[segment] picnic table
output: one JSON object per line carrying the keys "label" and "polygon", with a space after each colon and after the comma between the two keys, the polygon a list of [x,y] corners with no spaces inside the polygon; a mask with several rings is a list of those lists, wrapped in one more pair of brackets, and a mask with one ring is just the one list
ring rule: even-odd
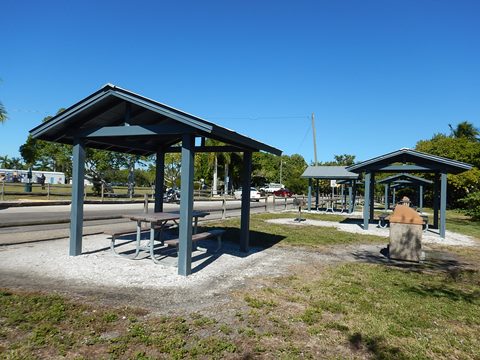
{"label": "picnic table", "polygon": [[[178,212],[166,212],[144,213],[133,215],[122,215],[123,218],[127,218],[136,222],[136,242],[135,253],[131,258],[135,259],[139,254],[141,250],[148,250],[153,261],[157,263],[157,261],[154,255],[155,236],[156,232],[159,233],[159,240],[163,243],[163,238],[162,234],[164,230],[170,227],[169,222],[172,222],[178,225],[178,221],[180,220],[180,213]],[[198,219],[209,215],[209,213],[204,211],[193,211],[192,214],[193,220],[193,234],[197,234]],[[148,246],[144,247],[141,246],[141,240],[142,224],[146,224],[147,228],[150,232]],[[131,231],[116,232],[114,231],[109,234],[112,236],[111,247],[113,252],[119,255],[115,250],[115,236],[124,235],[128,233],[134,233]]]}

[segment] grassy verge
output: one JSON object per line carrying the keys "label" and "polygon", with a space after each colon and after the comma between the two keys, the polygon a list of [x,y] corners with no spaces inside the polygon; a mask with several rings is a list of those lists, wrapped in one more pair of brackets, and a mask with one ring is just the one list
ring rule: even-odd
{"label": "grassy verge", "polygon": [[[461,265],[452,270],[451,265],[434,267],[405,264],[401,266],[360,263],[347,263],[336,265],[313,263],[293,268],[287,277],[256,279],[249,287],[236,290],[225,314],[218,317],[216,309],[211,310],[211,314],[186,313],[181,316],[153,316],[143,310],[125,307],[115,308],[88,305],[56,295],[0,290],[0,359],[64,357],[78,359],[103,358],[121,359],[194,358],[267,358],[278,359],[355,358],[398,359],[449,358],[476,359],[480,353],[480,300],[479,247],[455,251],[460,263],[470,261],[471,265]],[[322,246],[386,241],[382,238],[344,233],[329,228],[289,226],[266,223],[265,219],[293,216],[289,214],[260,214],[251,217],[252,240],[263,245],[278,243],[288,246],[303,246],[317,250]],[[215,224],[238,232],[239,219],[231,219]],[[325,219],[325,215],[315,215],[311,218]]]}
{"label": "grassy verge", "polygon": [[[252,215],[250,221],[250,241],[253,246],[272,246],[277,244],[283,246],[322,247],[332,245],[359,244],[379,244],[386,243],[386,239],[382,237],[371,235],[349,233],[336,230],[334,227],[329,227],[285,225],[266,222],[265,220],[283,218],[295,218],[296,213],[266,213]],[[227,234],[223,237],[231,239],[239,239],[240,218],[233,218],[227,220],[217,221],[208,223],[208,227],[220,227],[227,230]],[[346,219],[345,216],[322,214],[305,214],[305,218],[330,221],[342,221]]]}
{"label": "grassy verge", "polygon": [[411,271],[371,264],[347,264],[322,268],[320,263],[295,270],[290,276],[274,279],[263,279],[262,286],[236,292],[237,304],[230,309],[234,317],[221,320],[195,313],[182,316],[147,317],[144,311],[127,308],[104,308],[78,304],[57,296],[0,291],[0,358],[47,358],[51,357],[84,358],[128,358],[143,359],[166,358],[239,358],[260,357],[284,359],[307,358],[361,358],[394,359],[419,358],[475,358],[480,352],[480,316],[480,284],[478,272],[472,269],[459,272],[453,277],[443,272],[429,271]]}

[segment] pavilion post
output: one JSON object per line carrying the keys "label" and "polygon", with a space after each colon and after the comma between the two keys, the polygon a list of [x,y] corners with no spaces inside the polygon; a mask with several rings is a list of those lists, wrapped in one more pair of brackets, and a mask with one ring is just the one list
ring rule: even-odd
{"label": "pavilion post", "polygon": [[243,252],[249,252],[249,235],[250,213],[250,195],[251,179],[252,157],[252,151],[245,151],[243,155],[243,162],[242,185],[241,218],[240,241],[240,250]]}
{"label": "pavilion post", "polygon": [[354,212],[356,204],[357,187],[357,183],[356,180],[353,180],[353,184],[352,193],[353,193],[351,205],[352,209],[351,212]]}
{"label": "pavilion post", "polygon": [[364,230],[368,230],[369,221],[370,215],[370,210],[371,178],[372,178],[371,174],[368,170],[365,174],[364,185],[365,190],[364,193],[364,206],[363,210]]}
{"label": "pavilion post", "polygon": [[388,199],[389,193],[389,186],[390,185],[386,184],[384,186],[384,199],[385,207],[385,211],[387,211],[389,207],[389,203]]}
{"label": "pavilion post", "polygon": [[158,151],[156,154],[156,163],[155,186],[155,197],[154,212],[163,212],[163,205],[164,187],[165,153],[162,151]]}
{"label": "pavilion post", "polygon": [[317,211],[319,207],[319,179],[316,179],[316,187],[315,192],[316,190],[315,201],[315,207]]}
{"label": "pavilion post", "polygon": [[370,210],[369,216],[369,220],[372,221],[373,221],[374,217],[374,210],[375,190],[375,173],[373,172],[371,173],[370,186],[370,206],[369,210]]}
{"label": "pavilion post", "polygon": [[419,208],[420,212],[423,212],[423,185],[419,185]]}
{"label": "pavilion post", "polygon": [[447,190],[447,173],[442,172],[441,175],[441,181],[440,202],[440,226],[439,231],[440,237],[444,239],[445,238],[446,228],[446,212]]}
{"label": "pavilion post", "polygon": [[353,205],[352,200],[353,202],[352,191],[352,183],[350,182],[348,189],[348,198],[349,196],[348,205],[349,203],[348,213],[352,213],[353,211]]}
{"label": "pavilion post", "polygon": [[311,211],[312,199],[312,178],[309,178],[308,183],[308,211]]}
{"label": "pavilion post", "polygon": [[178,265],[178,274],[181,275],[186,276],[191,274],[192,242],[192,223],[193,201],[194,157],[195,137],[191,134],[184,134],[182,139],[181,162],[181,188],[180,211],[179,234]]}
{"label": "pavilion post", "polygon": [[438,220],[439,210],[439,202],[440,182],[439,175],[440,174],[436,173],[434,179],[433,203],[434,212],[433,219],[433,227],[437,229],[438,229],[439,224]]}
{"label": "pavilion post", "polygon": [[75,138],[73,143],[72,186],[71,218],[70,233],[70,241],[69,256],[75,256],[80,255],[82,251],[83,221],[84,186],[85,158],[85,144],[83,139]]}

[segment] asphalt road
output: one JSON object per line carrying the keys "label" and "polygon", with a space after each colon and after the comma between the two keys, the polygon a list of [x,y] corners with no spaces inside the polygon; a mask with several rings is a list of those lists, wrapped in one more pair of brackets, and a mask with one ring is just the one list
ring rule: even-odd
{"label": "asphalt road", "polygon": [[[54,206],[42,206],[20,207],[0,208],[0,245],[6,245],[69,237],[70,205],[56,205]],[[144,211],[143,204],[139,203],[132,204],[84,204],[84,235],[101,233],[113,226],[117,229],[126,229],[134,228],[133,224],[129,219],[121,218],[122,215],[130,215],[139,213]],[[195,201],[194,210],[202,210],[211,212],[206,220],[222,217],[222,201]],[[226,208],[226,217],[239,216],[241,203],[239,200],[227,201]],[[265,201],[251,202],[251,213],[265,212]],[[172,211],[179,210],[179,204],[164,204],[164,211]],[[283,202],[277,202],[277,209],[283,209]],[[153,211],[153,204],[149,204],[149,211]],[[269,203],[269,210],[273,204]]]}

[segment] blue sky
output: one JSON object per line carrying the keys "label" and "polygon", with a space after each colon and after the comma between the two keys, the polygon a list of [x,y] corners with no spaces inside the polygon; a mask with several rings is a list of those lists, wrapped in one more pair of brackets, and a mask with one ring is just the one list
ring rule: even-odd
{"label": "blue sky", "polygon": [[85,97],[107,83],[112,83],[217,123],[279,148],[289,155],[299,153],[309,162],[314,159],[310,115],[315,112],[319,161],[332,160],[334,154],[354,154],[360,161],[405,147],[414,147],[417,140],[430,138],[437,132],[449,133],[448,125],[467,120],[480,127],[480,1],[443,0],[245,1],[33,1],[4,0],[1,5],[0,40],[0,98],[9,113],[9,120],[0,127],[0,155],[19,156],[18,148],[26,139],[29,130],[41,122],[44,117]]}

